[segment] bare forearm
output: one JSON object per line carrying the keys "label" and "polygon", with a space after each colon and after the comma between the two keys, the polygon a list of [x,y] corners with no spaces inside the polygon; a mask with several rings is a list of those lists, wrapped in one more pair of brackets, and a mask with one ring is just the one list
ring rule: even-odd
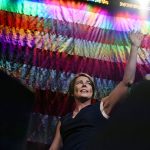
{"label": "bare forearm", "polygon": [[62,146],[61,142],[55,140],[50,147],[49,150],[60,150]]}
{"label": "bare forearm", "polygon": [[125,70],[124,74],[123,81],[126,85],[131,84],[134,82],[135,77],[136,67],[137,59],[138,47],[132,44],[131,46],[131,50],[130,55],[128,59],[128,60]]}
{"label": "bare forearm", "polygon": [[123,79],[123,83],[127,84],[125,85],[132,84],[134,81],[135,77],[136,67],[137,55],[138,49],[140,46],[144,36],[142,33],[138,32],[131,32],[129,35],[131,43],[131,50],[127,65],[126,66],[126,67]]}
{"label": "bare forearm", "polygon": [[54,139],[49,149],[50,150],[60,150],[62,146],[62,140],[61,136],[60,131],[61,122],[59,121],[56,128],[56,132],[54,138]]}

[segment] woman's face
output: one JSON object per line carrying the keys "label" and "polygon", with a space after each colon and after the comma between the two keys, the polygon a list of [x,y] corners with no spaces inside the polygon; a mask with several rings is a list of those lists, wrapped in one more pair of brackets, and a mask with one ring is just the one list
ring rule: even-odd
{"label": "woman's face", "polygon": [[92,98],[93,92],[93,91],[92,87],[91,82],[87,77],[83,76],[79,76],[76,80],[74,86],[74,95],[75,99],[78,99],[83,98],[88,100]]}

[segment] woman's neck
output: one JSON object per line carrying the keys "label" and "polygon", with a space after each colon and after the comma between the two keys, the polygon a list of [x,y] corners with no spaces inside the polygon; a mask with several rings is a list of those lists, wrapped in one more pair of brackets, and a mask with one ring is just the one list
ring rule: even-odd
{"label": "woman's neck", "polygon": [[75,107],[74,112],[78,112],[85,107],[89,105],[91,105],[91,100],[86,101],[83,103],[77,100],[75,100]]}
{"label": "woman's neck", "polygon": [[75,101],[75,105],[76,105],[72,115],[72,118],[75,118],[76,116],[80,111],[82,109],[89,105],[91,105],[91,100],[89,100],[87,101],[83,103],[82,103],[79,101]]}

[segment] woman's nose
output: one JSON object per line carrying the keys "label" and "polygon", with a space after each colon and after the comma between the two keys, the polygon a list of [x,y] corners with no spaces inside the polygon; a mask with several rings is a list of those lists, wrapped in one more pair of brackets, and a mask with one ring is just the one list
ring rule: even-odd
{"label": "woman's nose", "polygon": [[82,86],[86,86],[87,84],[86,83],[82,83]]}

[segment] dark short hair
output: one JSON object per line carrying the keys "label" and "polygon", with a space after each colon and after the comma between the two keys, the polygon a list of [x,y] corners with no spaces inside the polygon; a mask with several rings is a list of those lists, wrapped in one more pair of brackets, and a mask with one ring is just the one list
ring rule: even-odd
{"label": "dark short hair", "polygon": [[92,99],[94,97],[95,89],[95,85],[92,77],[89,75],[85,73],[80,73],[76,75],[72,80],[69,85],[68,93],[70,97],[71,96],[74,94],[74,87],[76,79],[80,77],[81,76],[87,77],[89,80],[91,84],[93,92]]}

